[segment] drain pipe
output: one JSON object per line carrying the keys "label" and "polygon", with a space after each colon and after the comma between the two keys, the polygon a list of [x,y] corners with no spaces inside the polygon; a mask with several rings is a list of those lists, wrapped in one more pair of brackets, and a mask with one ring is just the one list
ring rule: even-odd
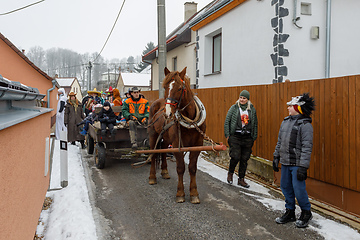
{"label": "drain pipe", "polygon": [[329,78],[330,76],[330,42],[331,34],[330,36],[331,30],[331,0],[327,0],[326,19],[326,44],[325,69],[325,78]]}
{"label": "drain pipe", "polygon": [[300,29],[303,28],[297,24],[297,21],[301,20],[300,19],[300,17],[297,17],[297,0],[294,0],[294,6],[293,17],[292,21],[295,26]]}
{"label": "drain pipe", "polygon": [[56,80],[54,79],[53,78],[52,83],[53,84],[52,88],[48,89],[47,92],[47,108],[50,108],[50,92],[54,90],[56,85]]}

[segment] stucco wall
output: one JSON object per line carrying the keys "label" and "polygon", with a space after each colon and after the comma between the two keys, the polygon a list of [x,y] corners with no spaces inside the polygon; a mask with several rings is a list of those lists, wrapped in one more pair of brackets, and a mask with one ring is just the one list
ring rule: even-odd
{"label": "stucco wall", "polygon": [[[275,67],[270,55],[278,52],[278,45],[273,45],[275,32],[271,20],[278,16],[280,9],[277,13],[276,5],[271,6],[271,1],[264,1],[248,0],[198,30],[199,38],[199,82],[200,88],[233,86],[259,84],[269,84],[280,75],[275,75]],[[283,25],[281,34],[288,35],[287,41],[281,43],[289,54],[281,58],[283,62],[279,66],[285,67],[287,73],[283,76],[282,81],[289,79],[293,81],[308,79],[325,78],[326,18],[326,0],[308,0],[306,1],[297,1],[297,7],[296,16],[301,18],[297,23],[302,29],[296,27],[292,22],[294,15],[294,1],[285,1],[281,8],[288,13],[281,17]],[[360,1],[354,0],[333,0],[331,16],[330,77],[335,77],[360,73],[360,41],[360,29],[357,25],[357,14],[360,9]],[[208,75],[207,62],[211,56],[206,48],[206,37],[219,30],[222,32],[222,70],[220,74]],[[301,2],[311,3],[311,15],[301,15]],[[310,32],[312,26],[318,26],[320,30],[319,39],[311,39]]]}
{"label": "stucco wall", "polygon": [[[199,40],[199,88],[247,85],[271,83],[273,78],[274,72],[270,56],[273,50],[272,41],[274,32],[271,28],[270,21],[274,14],[274,10],[268,1],[254,1],[250,0],[241,4],[229,12],[198,30]],[[206,37],[221,29],[222,37],[222,70],[220,74],[208,75],[207,66],[206,59],[210,57],[209,52],[212,49],[206,49]]]}
{"label": "stucco wall", "polygon": [[[0,39],[0,73],[3,77],[7,78],[12,81],[17,81],[27,86],[38,88],[41,94],[47,94],[48,89],[52,88],[52,84],[51,80],[47,79],[37,71],[25,61],[12,49],[4,42]],[[57,88],[50,93],[50,104],[49,108],[56,109],[57,103],[56,94],[57,96]],[[46,95],[43,100],[47,101]],[[55,114],[53,110],[52,115]]]}
{"label": "stucco wall", "polygon": [[44,174],[45,166],[45,138],[50,135],[50,113],[46,113],[38,117],[13,126],[0,131],[0,144],[1,154],[0,177],[0,227],[1,239],[33,239],[49,182],[49,173],[45,178]]}
{"label": "stucco wall", "polygon": [[[166,56],[166,64],[169,70],[173,72],[173,58],[177,56],[177,71],[181,71],[185,67],[187,67],[186,73],[190,80],[192,85],[196,84],[196,65],[195,59],[196,61],[195,40],[195,32],[191,31],[191,42],[187,44],[184,44],[168,52]],[[153,90],[159,90],[159,73],[157,59],[152,61],[152,84]]]}

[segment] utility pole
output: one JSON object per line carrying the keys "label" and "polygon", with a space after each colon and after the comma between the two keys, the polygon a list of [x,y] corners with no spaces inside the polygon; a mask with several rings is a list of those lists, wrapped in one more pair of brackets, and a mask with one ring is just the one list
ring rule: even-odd
{"label": "utility pole", "polygon": [[164,90],[162,87],[162,82],[165,76],[164,74],[164,70],[166,66],[166,37],[165,6],[165,0],[157,0],[158,8],[158,53],[159,73],[159,98],[163,98],[164,96]]}
{"label": "utility pole", "polygon": [[110,86],[110,72],[109,74],[110,69],[108,67],[108,89]]}
{"label": "utility pole", "polygon": [[89,70],[88,77],[88,83],[87,86],[88,84],[87,88],[88,86],[88,91],[92,90],[91,89],[91,71],[92,65],[91,61],[89,61],[88,70]]}

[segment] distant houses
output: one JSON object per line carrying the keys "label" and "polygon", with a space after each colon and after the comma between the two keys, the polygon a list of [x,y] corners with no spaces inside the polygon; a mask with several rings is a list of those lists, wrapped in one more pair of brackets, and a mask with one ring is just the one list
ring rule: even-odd
{"label": "distant houses", "polygon": [[150,84],[151,78],[151,74],[147,73],[120,73],[120,74],[116,87],[119,90],[122,97],[130,88],[137,86],[141,91],[147,91],[151,90]]}
{"label": "distant houses", "polygon": [[66,94],[67,96],[70,92],[74,92],[76,94],[76,98],[81,101],[83,97],[82,96],[80,83],[76,77],[62,78],[55,76],[55,79],[58,83],[60,87],[65,89]]}

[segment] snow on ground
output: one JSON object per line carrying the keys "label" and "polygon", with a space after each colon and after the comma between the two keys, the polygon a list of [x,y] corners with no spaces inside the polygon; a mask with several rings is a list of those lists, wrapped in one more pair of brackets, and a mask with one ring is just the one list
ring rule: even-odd
{"label": "snow on ground", "polygon": [[[46,196],[52,198],[53,202],[48,210],[42,211],[40,219],[45,225],[39,225],[37,229],[37,235],[39,236],[43,235],[45,240],[71,239],[78,240],[95,240],[97,239],[95,222],[93,218],[92,211],[90,204],[87,187],[84,175],[79,146],[68,144],[68,186],[60,190],[48,191]],[[59,140],[55,140],[52,171],[50,186],[51,189],[61,188],[60,181],[60,149]]]}
{"label": "snow on ground", "polygon": [[[93,217],[86,184],[79,146],[69,145],[68,146],[68,181],[69,185],[63,189],[48,192],[46,196],[52,198],[53,202],[48,210],[41,211],[40,221],[44,224],[39,224],[36,234],[39,236],[43,235],[45,240],[60,240],[64,239],[83,240],[97,240],[95,221]],[[318,214],[313,213],[313,222],[309,228],[316,231],[326,239],[331,240],[344,239],[351,240],[360,239],[360,234],[355,230],[347,226],[325,218]],[[252,187],[243,193],[261,202],[270,211],[279,211],[284,209],[284,201],[273,197],[270,193],[269,189],[248,179],[247,180]],[[226,182],[227,170],[221,168],[205,160],[200,157],[198,161],[198,169],[206,173],[223,182]],[[50,188],[53,189],[60,188],[60,158],[59,141],[55,139],[52,173]],[[188,164],[188,153],[184,159]],[[238,188],[241,192],[241,188],[234,184],[233,186]]]}

